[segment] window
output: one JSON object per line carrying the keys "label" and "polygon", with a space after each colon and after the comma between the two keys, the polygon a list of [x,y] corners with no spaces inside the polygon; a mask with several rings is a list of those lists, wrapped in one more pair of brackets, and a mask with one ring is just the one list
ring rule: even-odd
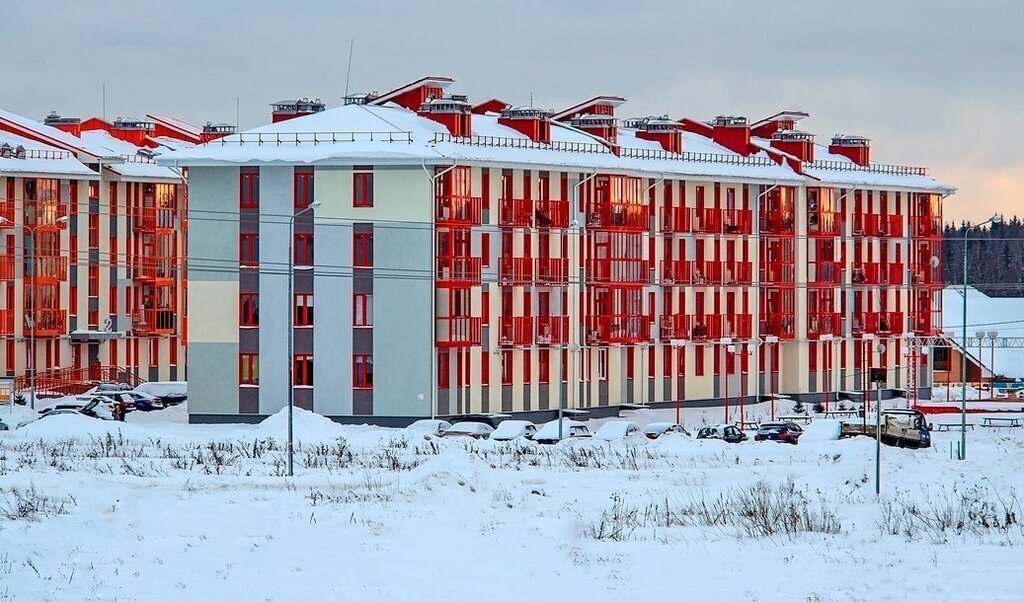
{"label": "window", "polygon": [[354,293],[353,308],[353,327],[372,327],[373,323],[373,309],[372,294]]}
{"label": "window", "polygon": [[240,208],[259,209],[259,173],[257,169],[252,171],[244,171],[240,173]]}
{"label": "window", "polygon": [[490,267],[490,233],[484,233],[481,235],[482,261],[482,267]]}
{"label": "window", "polygon": [[695,376],[705,376],[705,350],[703,345],[696,345],[694,355],[695,363]]}
{"label": "window", "polygon": [[99,231],[99,213],[90,213],[88,217],[88,246],[90,250],[97,250],[99,246],[99,240],[100,236]]}
{"label": "window", "polygon": [[438,350],[437,371],[438,369],[437,380],[439,389],[448,389],[450,385],[449,366],[450,357],[447,349]]}
{"label": "window", "polygon": [[159,348],[160,338],[151,338],[149,341],[149,366],[152,368],[159,366]]}
{"label": "window", "polygon": [[538,351],[539,369],[538,382],[542,384],[548,383],[550,379],[550,350],[546,349],[542,349]]}
{"label": "window", "polygon": [[259,297],[258,293],[240,293],[240,306],[239,325],[245,327],[250,327],[259,326]]}
{"label": "window", "polygon": [[608,362],[609,358],[608,353],[608,349],[604,348],[598,349],[598,376],[599,380],[607,380],[608,376]]}
{"label": "window", "polygon": [[299,293],[295,295],[294,318],[294,325],[297,327],[309,327],[313,326],[313,294],[309,293]]}
{"label": "window", "polygon": [[312,233],[296,233],[294,240],[294,257],[293,259],[295,266],[305,266],[312,267],[314,264],[314,238]]}
{"label": "window", "polygon": [[353,180],[353,207],[372,207],[374,199],[373,190],[373,172],[355,172]]}
{"label": "window", "polygon": [[259,385],[259,353],[241,353],[239,356],[239,385]]}
{"label": "window", "polygon": [[502,385],[511,385],[513,381],[513,356],[511,350],[502,350]]}
{"label": "window", "polygon": [[243,267],[257,267],[259,264],[259,235],[255,233],[240,233],[239,252],[239,265]]}
{"label": "window", "polygon": [[360,389],[373,389],[373,362],[372,355],[368,354],[355,354],[353,357],[353,388]]}
{"label": "window", "polygon": [[95,263],[90,263],[88,267],[88,297],[95,298],[99,296],[99,266]]}
{"label": "window", "polygon": [[373,238],[372,233],[361,232],[354,234],[353,245],[353,267],[373,267]]}
{"label": "window", "polygon": [[306,209],[313,200],[313,172],[309,169],[302,170],[296,169],[294,176],[294,206],[296,210]]}
{"label": "window", "polygon": [[294,357],[293,371],[294,383],[295,386],[313,386],[313,358],[312,354],[296,354]]}

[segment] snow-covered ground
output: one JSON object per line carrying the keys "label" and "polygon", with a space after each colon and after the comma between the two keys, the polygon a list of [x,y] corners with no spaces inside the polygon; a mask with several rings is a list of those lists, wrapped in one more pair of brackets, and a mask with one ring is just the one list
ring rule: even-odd
{"label": "snow-covered ground", "polygon": [[[183,405],[159,412],[130,414],[127,424],[106,423],[75,416],[54,416],[0,436],[0,600],[561,600],[787,599],[792,600],[1020,600],[1024,531],[1017,521],[1024,518],[1024,428],[969,431],[968,460],[952,460],[949,445],[960,433],[936,433],[932,450],[883,449],[883,498],[877,502],[873,491],[874,441],[867,439],[834,440],[811,433],[797,446],[750,442],[738,445],[673,436],[661,440],[581,441],[554,446],[412,437],[400,430],[335,424],[307,412],[297,411],[296,477],[285,478],[283,413],[257,425],[187,425]],[[641,424],[673,417],[673,410],[644,410],[623,416]],[[720,418],[701,409],[685,412],[688,428]]]}

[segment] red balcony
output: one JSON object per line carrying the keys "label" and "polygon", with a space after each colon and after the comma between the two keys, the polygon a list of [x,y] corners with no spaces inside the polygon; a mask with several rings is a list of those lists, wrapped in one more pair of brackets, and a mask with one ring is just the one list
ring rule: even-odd
{"label": "red balcony", "polygon": [[[38,337],[59,336],[67,333],[67,314],[66,310],[45,308],[26,312],[29,317],[26,321],[25,328],[26,334],[34,330],[34,334]],[[34,312],[35,319],[30,319]]]}
{"label": "red balcony", "polygon": [[722,217],[722,233],[726,234],[747,235],[751,234],[752,230],[752,210],[744,209],[725,209],[721,211]]}
{"label": "red balcony", "polygon": [[852,321],[851,330],[854,335],[868,334],[889,335],[902,335],[904,330],[904,314],[899,312],[862,312],[859,314],[854,314]]}
{"label": "red balcony", "polygon": [[852,285],[878,285],[881,280],[881,266],[876,263],[868,263],[864,264],[856,264],[852,267],[851,278]]}
{"label": "red balcony", "polygon": [[0,309],[0,335],[4,335],[9,336],[14,334],[14,321],[15,315],[13,309]]}
{"label": "red balcony", "polygon": [[161,280],[173,280],[175,262],[174,258],[166,257],[160,258],[144,257],[134,259],[132,271],[132,279],[141,282],[155,282]]}
{"label": "red balcony", "polygon": [[29,272],[26,276],[30,280],[38,282],[57,282],[67,280],[68,258],[61,256],[37,256],[30,259]]}
{"label": "red balcony", "polygon": [[808,338],[817,339],[824,335],[832,335],[837,337],[842,335],[841,322],[841,315],[837,312],[817,312],[808,314],[807,331]]}
{"label": "red balcony", "polygon": [[15,204],[14,200],[0,200],[0,225],[0,229],[14,228],[15,226],[14,218],[15,214]]}
{"label": "red balcony", "polygon": [[943,229],[941,217],[927,215],[911,217],[911,225],[913,235],[918,238],[935,239],[941,239],[943,236]]}
{"label": "red balcony", "polygon": [[783,339],[791,339],[795,337],[796,333],[796,324],[795,315],[791,313],[780,313],[774,312],[770,315],[763,315],[760,320],[760,336],[763,337],[771,335]]}
{"label": "red balcony", "polygon": [[531,226],[533,221],[533,200],[529,199],[512,199],[502,198],[499,202],[499,225],[503,226],[522,227]]}
{"label": "red balcony", "polygon": [[838,236],[840,232],[840,217],[837,212],[829,211],[819,211],[815,212],[808,212],[807,221],[807,231],[809,236]]}
{"label": "red balcony", "polygon": [[647,205],[627,203],[593,203],[587,214],[587,226],[591,228],[624,231],[646,231],[649,227],[649,209]]}
{"label": "red balcony", "polygon": [[149,308],[137,311],[133,316],[133,330],[136,334],[146,335],[174,334],[177,320],[177,312],[169,308]]}
{"label": "red balcony", "polygon": [[853,216],[853,234],[856,236],[879,237],[903,237],[903,228],[902,217],[898,215],[860,214]]}
{"label": "red balcony", "polygon": [[640,315],[591,316],[587,321],[587,333],[586,340],[587,344],[639,343],[650,339],[651,320],[648,316]]}
{"label": "red balcony", "polygon": [[174,229],[176,211],[172,208],[141,207],[135,209],[132,226],[134,231],[152,231],[158,229]]}
{"label": "red balcony", "polygon": [[826,261],[808,263],[807,281],[809,286],[822,287],[834,287],[842,284],[843,280],[843,266],[840,262]]}
{"label": "red balcony", "polygon": [[651,284],[651,275],[652,261],[641,259],[606,259],[596,260],[592,259],[586,261],[588,283],[611,285],[634,285],[639,286]]}
{"label": "red balcony", "polygon": [[743,286],[752,284],[752,262],[719,262],[708,260],[678,260],[666,261],[662,260],[661,265],[661,283],[666,286],[677,285],[708,286]]}
{"label": "red balcony", "polygon": [[795,264],[787,262],[775,262],[767,264],[761,266],[760,281],[763,284],[795,284]]}
{"label": "red balcony", "polygon": [[499,263],[499,278],[500,284],[504,286],[525,285],[531,285],[533,280],[533,272],[534,260],[530,258],[506,257],[501,257]]}
{"label": "red balcony", "polygon": [[786,235],[790,235],[794,233],[794,220],[792,212],[786,211],[762,211],[760,218],[760,222],[759,226],[762,234]]}
{"label": "red balcony", "polygon": [[670,233],[687,233],[691,231],[691,223],[692,209],[683,207],[663,207],[661,225],[663,232]]}
{"label": "red balcony", "polygon": [[886,237],[894,237],[898,238],[904,236],[904,232],[902,216],[898,215],[882,215],[879,220],[879,229],[878,227],[879,236]]}
{"label": "red balcony", "polygon": [[499,344],[502,346],[519,346],[532,345],[534,338],[533,321],[533,317],[503,317],[500,318],[499,335]]}
{"label": "red balcony", "polygon": [[7,255],[9,256],[0,256],[0,281],[13,281],[15,276],[15,262],[13,256]]}
{"label": "red balcony", "polygon": [[943,286],[942,265],[933,266],[929,263],[916,263],[911,265],[910,271],[911,277],[911,285],[915,287],[939,287]]}
{"label": "red balcony", "polygon": [[447,195],[436,198],[436,223],[440,225],[465,226],[481,225],[481,210],[482,204],[481,197],[454,195]]}
{"label": "red balcony", "polygon": [[536,343],[539,345],[547,345],[562,344],[568,342],[569,336],[569,324],[568,317],[564,316],[540,316],[535,318],[536,324]]}
{"label": "red balcony", "polygon": [[880,273],[881,283],[882,285],[902,287],[905,280],[905,267],[903,263],[890,263],[883,266]]}
{"label": "red balcony", "polygon": [[688,285],[692,283],[692,272],[691,261],[681,260],[661,260],[660,284],[663,286],[682,285]]}
{"label": "red balcony", "polygon": [[736,339],[749,339],[752,335],[752,316],[743,314],[696,316],[680,314],[661,316],[660,335],[663,340],[674,339],[684,339],[697,341],[716,340],[726,337]]}
{"label": "red balcony", "polygon": [[937,335],[941,333],[942,329],[942,321],[941,310],[927,309],[923,309],[913,312],[912,321],[915,334],[922,335]]}
{"label": "red balcony", "polygon": [[568,271],[568,263],[567,259],[561,258],[541,258],[535,260],[535,272],[538,285],[564,285],[568,283],[569,276]]}
{"label": "red balcony", "polygon": [[559,201],[550,200],[546,201],[536,201],[534,208],[535,226],[541,228],[567,228],[569,224],[569,205],[568,201]]}
{"label": "red balcony", "polygon": [[443,287],[458,287],[479,286],[481,282],[482,259],[478,257],[440,257],[436,259],[437,267],[437,285]]}
{"label": "red balcony", "polygon": [[723,221],[722,210],[717,208],[693,208],[691,222],[693,233],[703,233],[714,234],[721,233],[723,228]]}
{"label": "red balcony", "polygon": [[482,328],[482,319],[478,317],[439,317],[436,321],[437,346],[446,348],[479,346],[481,342]]}

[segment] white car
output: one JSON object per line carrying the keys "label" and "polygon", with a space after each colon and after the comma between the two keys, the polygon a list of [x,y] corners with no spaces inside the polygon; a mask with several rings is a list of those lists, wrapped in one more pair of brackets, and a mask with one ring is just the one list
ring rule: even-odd
{"label": "white car", "polygon": [[643,431],[645,436],[649,439],[657,439],[665,435],[674,434],[680,434],[689,436],[689,432],[685,428],[680,425],[668,422],[657,422],[651,423],[644,427]]}
{"label": "white car", "polygon": [[100,396],[83,396],[74,398],[66,398],[54,404],[40,410],[40,417],[43,418],[57,415],[77,413],[103,420],[116,420],[115,415],[105,402],[110,401]]}
{"label": "white car", "polygon": [[497,428],[491,434],[490,439],[497,441],[507,441],[522,437],[528,439],[532,439],[537,432],[537,428],[533,423],[523,420],[505,420],[498,424]]}
{"label": "white car", "polygon": [[561,439],[559,437],[559,423],[558,419],[548,422],[539,430],[534,437],[534,441],[541,443],[557,443],[561,440],[575,438],[590,438],[592,435],[588,427],[584,424],[567,418],[563,418]]}
{"label": "white car", "polygon": [[468,437],[474,439],[488,439],[495,429],[486,423],[465,421],[456,423],[445,429],[440,435],[446,438],[459,437]]}
{"label": "white car", "polygon": [[425,435],[442,436],[445,431],[452,426],[449,421],[437,419],[422,419],[414,422],[405,428],[405,431],[410,434],[418,435],[420,434]]}
{"label": "white car", "polygon": [[638,425],[630,421],[610,421],[601,426],[594,435],[595,438],[607,441],[621,440],[640,432]]}

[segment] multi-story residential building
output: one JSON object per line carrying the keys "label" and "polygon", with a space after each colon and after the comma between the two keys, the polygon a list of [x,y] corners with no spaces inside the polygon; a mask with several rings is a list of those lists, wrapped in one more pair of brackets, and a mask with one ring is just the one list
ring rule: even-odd
{"label": "multi-story residential building", "polygon": [[4,238],[0,258],[0,338],[0,368],[24,390],[34,365],[40,391],[71,391],[93,379],[148,380],[173,380],[185,377],[186,284],[183,266],[186,231],[186,196],[181,173],[153,162],[154,152],[191,145],[231,132],[224,130],[208,132],[169,118],[118,119],[111,123],[96,118],[84,121],[51,114],[42,122],[0,110],[0,229]]}
{"label": "multi-story residential building", "polygon": [[908,370],[903,335],[930,335],[938,329],[941,200],[954,190],[924,175],[924,170],[871,163],[868,139],[837,135],[827,148],[794,127],[806,114],[786,111],[752,124],[742,117],[722,116],[708,122],[657,116],[619,121],[614,114],[624,98],[599,96],[557,113],[492,100],[476,105],[445,91],[453,80],[430,76],[381,95],[352,96],[343,106],[288,120],[166,155],[161,164],[189,169],[190,408],[193,421],[253,419],[279,410],[293,394],[296,404],[342,420],[398,422],[421,416],[492,412],[548,412],[560,406],[582,410],[642,402],[749,399],[775,393],[831,399],[836,391],[862,389],[868,366],[887,366],[889,388],[919,381],[925,370]]}

